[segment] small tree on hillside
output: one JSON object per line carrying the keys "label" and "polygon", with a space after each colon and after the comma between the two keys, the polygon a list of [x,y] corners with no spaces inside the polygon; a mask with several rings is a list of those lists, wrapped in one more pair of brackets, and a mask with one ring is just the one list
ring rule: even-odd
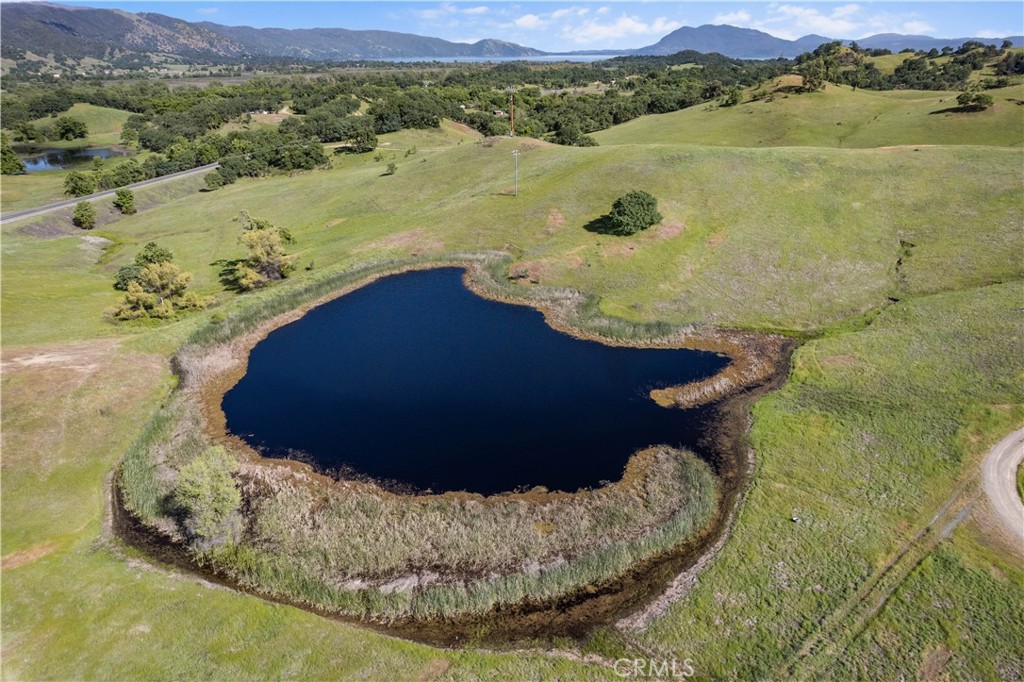
{"label": "small tree on hillside", "polygon": [[239,217],[243,230],[240,240],[248,251],[248,257],[237,262],[230,278],[241,290],[250,290],[264,287],[274,281],[284,279],[295,267],[295,256],[287,255],[282,244],[293,242],[291,235],[286,229],[276,227],[268,220],[251,216],[247,211],[242,211]]}
{"label": "small tree on hillside", "polygon": [[96,217],[94,208],[90,202],[86,201],[81,201],[76,204],[72,220],[73,224],[83,229],[92,229],[95,225],[95,221]]}
{"label": "small tree on hillside", "polygon": [[8,175],[25,173],[26,169],[24,162],[16,155],[5,134],[0,134],[0,174]]}
{"label": "small tree on hillside", "polygon": [[115,276],[114,288],[126,292],[131,282],[141,282],[141,272],[146,265],[167,263],[173,261],[173,254],[167,249],[153,242],[148,242],[135,257],[132,264],[123,266],[119,269]]}
{"label": "small tree on hillside", "polygon": [[66,176],[64,183],[65,194],[76,197],[89,195],[97,191],[97,179],[93,173],[85,173],[77,171],[73,171]]}
{"label": "small tree on hillside", "polygon": [[116,197],[113,204],[122,214],[127,215],[133,214],[137,212],[137,208],[135,204],[134,194],[131,190],[123,188],[116,190]]}
{"label": "small tree on hillside", "polygon": [[957,102],[961,110],[968,111],[982,111],[992,106],[994,102],[993,97],[985,93],[973,92],[964,92],[957,96]]}
{"label": "small tree on hillside", "polygon": [[238,467],[236,462],[220,445],[207,449],[179,471],[174,498],[185,513],[185,527],[199,545],[204,548],[233,541],[241,529],[241,519],[240,515],[241,495],[233,476]]}
{"label": "small tree on hillside", "polygon": [[608,226],[612,232],[622,235],[630,235],[645,229],[661,221],[663,217],[657,210],[657,200],[650,194],[644,191],[631,191],[614,202],[611,212],[607,216]]}
{"label": "small tree on hillside", "polygon": [[180,310],[198,309],[205,307],[206,303],[193,292],[186,290],[193,275],[181,271],[177,265],[168,262],[153,264],[148,264],[141,268],[138,280],[128,282],[126,294],[121,301],[110,313],[120,320],[127,320],[143,318],[170,319]]}
{"label": "small tree on hillside", "polygon": [[51,139],[64,140],[71,141],[69,140],[84,138],[88,136],[88,130],[86,125],[83,121],[67,116],[63,116],[58,118],[51,128]]}

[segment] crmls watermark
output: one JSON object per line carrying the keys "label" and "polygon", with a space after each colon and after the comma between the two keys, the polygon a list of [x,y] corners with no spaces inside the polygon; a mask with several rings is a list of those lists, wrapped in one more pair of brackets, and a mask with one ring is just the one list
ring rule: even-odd
{"label": "crmls watermark", "polygon": [[655,659],[628,659],[624,658],[615,660],[613,668],[617,676],[625,678],[688,678],[696,674],[692,659],[687,658],[682,661],[674,659],[659,660]]}

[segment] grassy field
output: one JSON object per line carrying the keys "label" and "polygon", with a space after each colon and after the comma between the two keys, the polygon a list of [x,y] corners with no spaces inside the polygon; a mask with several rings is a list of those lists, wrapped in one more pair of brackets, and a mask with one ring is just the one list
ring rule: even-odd
{"label": "grassy field", "polygon": [[[1020,108],[999,102],[996,122],[928,114],[936,93],[867,93],[828,89],[825,93],[643,119],[604,133],[603,148],[567,149],[521,140],[486,145],[455,127],[382,136],[383,156],[336,157],[332,171],[240,182],[217,192],[153,197],[149,208],[106,224],[94,234],[111,240],[105,249],[87,241],[60,216],[2,226],[3,422],[3,645],[5,678],[164,678],[563,679],[616,678],[609,668],[546,655],[447,651],[406,643],[215,587],[126,558],[102,533],[103,479],[172,388],[167,358],[200,323],[241,303],[217,284],[215,260],[240,257],[238,213],[242,208],[291,229],[301,264],[296,283],[374,259],[470,249],[506,249],[541,283],[598,293],[602,312],[629,319],[800,331],[806,338],[786,387],[755,405],[753,434],[758,470],[730,541],[693,591],[644,632],[597,639],[586,648],[601,653],[693,659],[699,672],[714,679],[815,679],[1018,676],[1024,630],[1017,616],[1024,571],[984,534],[985,519],[962,511],[977,498],[977,466],[988,447],[1024,422],[1020,315],[1023,291]],[[101,315],[116,299],[112,274],[150,239],[170,247],[201,293],[216,296],[219,308],[164,326],[114,326]],[[654,193],[666,220],[631,239],[588,232],[584,227],[633,186]],[[811,132],[798,135],[793,121],[776,144],[817,148],[730,148],[723,144],[765,146],[744,108],[776,108],[781,122],[800,104]],[[936,145],[895,149],[835,149],[835,111],[815,112],[831,96],[863,121],[875,115],[892,118],[893,132],[865,123],[846,146]],[[519,197],[512,197],[512,150],[521,147]],[[628,125],[635,126],[637,145],[624,144]],[[390,159],[399,166],[394,176],[381,176]]]}
{"label": "grassy field", "polygon": [[[118,144],[122,126],[131,114],[126,111],[83,103],[76,103],[67,111],[57,116],[69,116],[85,123],[88,130],[88,138],[69,141],[57,141],[44,143],[49,146],[59,147],[98,146]],[[44,117],[30,122],[35,126],[47,126],[57,117]]]}
{"label": "grassy field", "polygon": [[[776,147],[801,146],[838,148],[870,148],[901,145],[966,145],[1021,146],[1024,142],[1021,107],[1016,103],[1024,99],[1024,84],[986,92],[995,98],[995,106],[983,112],[960,113],[946,110],[956,107],[956,92],[889,91],[865,91],[829,84],[820,92],[802,94],[774,92],[771,100],[750,101],[751,92],[743,103],[734,107],[700,106],[671,113],[644,117],[592,134],[601,145],[678,144],[736,147]],[[770,83],[761,89],[766,94],[774,90]]]}

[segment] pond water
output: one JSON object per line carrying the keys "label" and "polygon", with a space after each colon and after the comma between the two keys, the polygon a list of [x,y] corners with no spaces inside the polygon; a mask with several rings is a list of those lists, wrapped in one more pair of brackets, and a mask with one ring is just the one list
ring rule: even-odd
{"label": "pond water", "polygon": [[62,170],[77,165],[92,161],[93,158],[107,158],[126,155],[122,153],[109,148],[83,148],[67,149],[49,148],[51,149],[34,150],[28,151],[23,158],[28,173],[55,170]]}
{"label": "pond water", "polygon": [[297,321],[273,331],[252,350],[246,375],[223,397],[228,429],[268,456],[286,456],[296,450],[323,469],[349,467],[359,474],[435,492],[459,490],[488,494],[541,485],[553,490],[571,491],[619,479],[631,454],[651,444],[695,447],[710,408],[684,410],[659,408],[646,394],[651,389],[709,377],[727,364],[727,359],[712,353],[686,350],[616,348],[574,338],[551,329],[537,310],[482,299],[463,287],[460,268],[442,268],[387,277],[316,308]]}

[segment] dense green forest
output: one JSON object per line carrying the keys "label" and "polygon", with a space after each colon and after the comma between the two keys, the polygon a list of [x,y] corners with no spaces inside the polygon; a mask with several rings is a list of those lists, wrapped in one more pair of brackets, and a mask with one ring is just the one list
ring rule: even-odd
{"label": "dense green forest", "polygon": [[[339,152],[366,152],[375,149],[378,135],[404,129],[437,127],[444,117],[456,120],[488,136],[515,134],[544,139],[562,145],[589,146],[596,143],[589,134],[649,114],[665,113],[705,103],[726,107],[742,102],[743,90],[791,72],[803,76],[803,91],[812,91],[829,82],[871,89],[967,90],[972,73],[991,65],[995,75],[980,82],[981,87],[1004,87],[1011,76],[1024,72],[1024,53],[971,41],[954,50],[911,53],[887,75],[871,60],[888,55],[888,50],[866,50],[832,41],[794,59],[742,60],[688,51],[665,57],[628,56],[592,63],[408,64],[375,63],[375,68],[337,68],[317,74],[257,75],[239,84],[173,87],[159,80],[103,82],[85,79],[57,85],[15,80],[3,93],[4,127],[12,132],[15,143],[52,138],[55,129],[73,123],[60,115],[78,102],[132,112],[120,133],[123,145],[153,153],[141,163],[131,160],[104,171],[72,174],[65,187],[70,195],[81,195],[216,162],[222,165],[208,180],[211,189],[234,182],[238,177],[317,168],[328,161],[319,143],[338,143]],[[291,113],[275,128],[246,128],[254,113]],[[241,130],[222,131],[229,122],[242,122]],[[50,116],[58,123],[38,123]]]}

